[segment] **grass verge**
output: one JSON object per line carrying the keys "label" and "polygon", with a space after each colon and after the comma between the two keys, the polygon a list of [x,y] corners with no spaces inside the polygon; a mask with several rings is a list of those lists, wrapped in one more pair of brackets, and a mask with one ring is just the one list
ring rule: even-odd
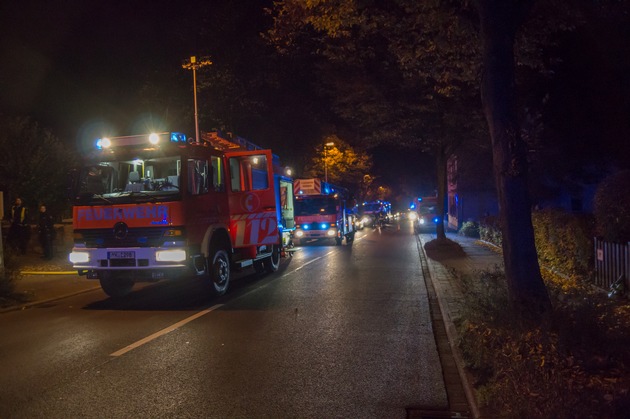
{"label": "grass verge", "polygon": [[626,418],[630,408],[630,305],[627,299],[609,299],[605,293],[596,290],[578,279],[565,278],[551,273],[544,273],[545,282],[553,300],[554,310],[540,324],[533,324],[522,319],[509,307],[505,275],[501,270],[477,272],[473,275],[460,277],[465,297],[462,315],[457,323],[460,339],[459,345],[468,368],[473,375],[478,399],[482,408],[491,412],[493,417],[520,418]]}

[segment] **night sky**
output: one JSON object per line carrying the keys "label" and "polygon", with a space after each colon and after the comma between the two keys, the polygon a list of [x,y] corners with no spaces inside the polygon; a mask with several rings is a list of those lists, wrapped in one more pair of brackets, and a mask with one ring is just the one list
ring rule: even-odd
{"label": "night sky", "polygon": [[[190,56],[211,53],[213,60],[222,60],[243,46],[243,35],[256,35],[266,19],[261,11],[270,1],[202,0],[180,1],[124,1],[74,0],[47,2],[34,0],[4,1],[0,5],[0,113],[31,115],[63,140],[72,142],[103,125],[115,126],[120,135],[128,134],[147,123],[141,93],[143,85],[166,86],[172,89],[173,103],[165,103],[158,118],[168,113],[169,108],[188,106],[192,116],[192,75],[180,66]],[[564,141],[582,154],[594,144],[605,153],[616,152],[619,161],[628,157],[630,122],[630,30],[622,28],[606,33],[610,29],[603,26],[590,28],[574,41],[563,65],[557,69],[555,85],[550,88],[551,93],[548,125]],[[409,164],[397,164],[394,156],[381,152],[383,166],[388,172],[400,167],[413,168],[413,176],[428,176],[414,165],[418,156],[408,156]],[[166,128],[191,132],[195,122],[191,119],[184,129]],[[299,135],[286,141],[297,144]],[[399,184],[400,175],[390,178]]]}
{"label": "night sky", "polygon": [[180,67],[184,59],[199,53],[196,43],[201,16],[196,10],[197,1],[105,1],[91,0],[46,2],[25,0],[17,2],[3,1],[0,11],[0,64],[0,77],[1,105],[4,112],[29,114],[64,135],[75,135],[83,124],[101,120],[122,125],[133,123],[134,115],[140,112],[137,95],[144,83],[168,78],[167,74],[182,72],[180,77],[191,80],[188,94],[192,93],[192,75]]}

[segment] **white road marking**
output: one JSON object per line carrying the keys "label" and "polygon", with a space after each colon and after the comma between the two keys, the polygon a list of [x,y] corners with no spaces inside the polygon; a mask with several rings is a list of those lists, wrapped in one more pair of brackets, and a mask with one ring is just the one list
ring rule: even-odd
{"label": "white road marking", "polygon": [[[213,311],[224,305],[222,304],[218,304],[207,309],[197,313],[166,328],[131,344],[109,355],[113,357],[118,357],[151,341],[157,338],[173,331],[188,323]],[[321,256],[304,263],[292,271],[285,273],[282,277],[287,276],[295,272],[300,270],[306,266],[334,253],[335,251],[333,250]],[[256,290],[253,290],[241,296],[242,297]]]}
{"label": "white road marking", "polygon": [[171,332],[188,323],[217,309],[224,305],[222,304],[217,304],[207,309],[197,313],[166,328],[142,339],[123,348],[109,355],[113,357],[117,357],[122,355],[153,340],[159,337]]}

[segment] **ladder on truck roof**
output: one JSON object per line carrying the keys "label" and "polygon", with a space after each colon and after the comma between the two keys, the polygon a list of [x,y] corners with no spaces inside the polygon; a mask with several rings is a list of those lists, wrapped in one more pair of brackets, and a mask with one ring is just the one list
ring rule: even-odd
{"label": "ladder on truck roof", "polygon": [[[219,131],[213,131],[209,132],[203,132],[199,135],[203,141],[209,144],[216,149],[221,151],[230,150],[246,150],[250,151],[255,150],[262,150],[265,149],[239,136],[234,135],[230,132],[226,133]],[[280,166],[279,156],[272,153],[272,157],[274,166]]]}
{"label": "ladder on truck roof", "polygon": [[220,131],[212,131],[210,132],[205,132],[201,133],[201,139],[219,150],[234,150],[238,149],[251,150],[262,150],[263,148],[241,137],[234,135],[231,133],[224,133]]}

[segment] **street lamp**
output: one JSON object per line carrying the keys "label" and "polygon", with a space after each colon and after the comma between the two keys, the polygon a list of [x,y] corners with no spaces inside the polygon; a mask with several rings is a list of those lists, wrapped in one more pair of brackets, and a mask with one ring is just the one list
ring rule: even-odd
{"label": "street lamp", "polygon": [[198,143],[200,139],[199,134],[197,103],[196,74],[196,70],[202,67],[207,66],[213,64],[209,57],[201,57],[199,61],[197,61],[197,57],[191,55],[190,61],[186,61],[182,64],[182,68],[192,70],[193,74],[194,105],[195,130],[196,140]]}
{"label": "street lamp", "polygon": [[324,159],[325,177],[325,181],[327,184],[328,180],[327,161],[327,148],[329,147],[333,147],[335,144],[333,142],[329,142],[324,144]]}

